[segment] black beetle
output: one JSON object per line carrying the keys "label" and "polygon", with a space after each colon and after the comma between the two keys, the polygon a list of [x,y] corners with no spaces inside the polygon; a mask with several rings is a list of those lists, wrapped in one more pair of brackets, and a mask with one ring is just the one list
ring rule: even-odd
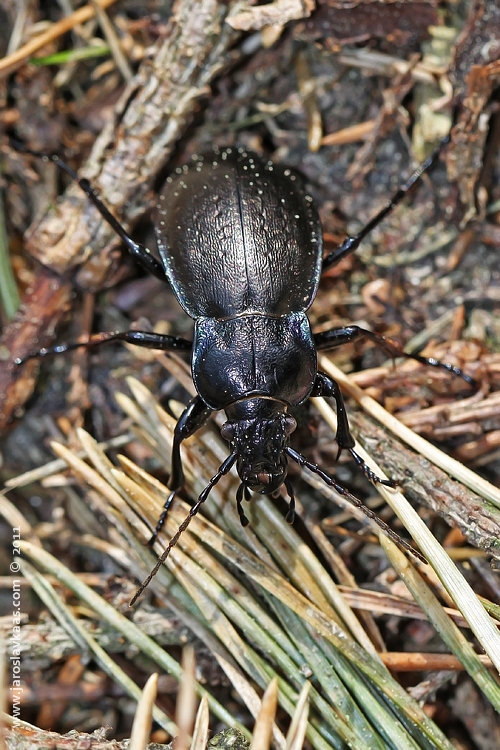
{"label": "black beetle", "polygon": [[[173,442],[172,469],[169,485],[172,492],[153,535],[153,541],[162,526],[170,502],[184,482],[180,449],[181,442],[196,432],[216,410],[225,410],[228,420],[221,429],[222,437],[230,443],[231,451],[200,496],[166,548],[145,586],[169,553],[214,486],[235,464],[241,481],[237,494],[237,506],[242,525],[248,524],[242,506],[243,498],[249,499],[251,491],[272,495],[284,484],[290,498],[287,521],[294,519],[294,496],[287,474],[288,458],[311,470],[373,518],[398,544],[421,556],[331,477],[289,446],[289,437],[297,425],[288,410],[303,403],[310,397],[325,396],[335,399],[338,418],[337,440],[339,451],[348,450],[365,474],[374,482],[380,481],[355,451],[339,384],[317,369],[317,350],[333,348],[359,337],[367,337],[383,348],[389,356],[410,356],[429,365],[441,367],[464,378],[469,385],[474,382],[454,366],[404,352],[398,343],[353,325],[313,334],[306,313],[315,298],[321,272],[357,248],[363,238],[390,212],[437,157],[440,146],[357,236],[349,238],[323,259],[322,231],[317,211],[300,178],[291,171],[242,149],[226,148],[203,158],[197,157],[168,177],[157,199],[155,228],[161,264],[144,247],[135,243],[106,208],[88,181],[80,178],[56,156],[48,157],[15,144],[16,148],[52,160],[75,179],[108,223],[113,227],[139,262],[160,279],[169,282],[182,308],[195,320],[194,341],[141,331],[95,334],[84,346],[119,340],[154,349],[190,351],[193,381],[198,395],[193,398],[176,424]],[[83,346],[78,343],[43,349],[19,361]]]}

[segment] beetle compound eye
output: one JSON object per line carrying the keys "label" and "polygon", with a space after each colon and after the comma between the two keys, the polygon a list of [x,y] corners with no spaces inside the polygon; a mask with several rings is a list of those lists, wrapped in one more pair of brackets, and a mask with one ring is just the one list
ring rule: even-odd
{"label": "beetle compound eye", "polygon": [[285,435],[289,435],[295,430],[297,426],[297,422],[296,421],[292,416],[288,415],[285,417],[284,424]]}
{"label": "beetle compound eye", "polygon": [[222,438],[230,442],[234,437],[234,426],[229,422],[225,422],[222,426],[220,431]]}

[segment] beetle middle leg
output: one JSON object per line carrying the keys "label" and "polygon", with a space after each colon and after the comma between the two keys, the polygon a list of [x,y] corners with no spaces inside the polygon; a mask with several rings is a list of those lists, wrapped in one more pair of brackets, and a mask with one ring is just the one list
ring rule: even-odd
{"label": "beetle middle leg", "polygon": [[341,328],[331,329],[327,331],[315,334],[314,339],[317,350],[325,350],[332,349],[338,346],[364,338],[369,340],[382,349],[390,358],[403,357],[409,359],[413,359],[426,365],[443,369],[462,378],[469,386],[473,387],[475,383],[474,379],[467,375],[459,368],[451,364],[442,362],[433,358],[427,358],[421,355],[414,353],[407,353],[400,344],[393,340],[384,336],[354,325]]}
{"label": "beetle middle leg", "polygon": [[88,348],[104,344],[113,341],[123,341],[127,343],[147,348],[166,351],[176,350],[187,351],[192,351],[192,342],[183,338],[150,332],[129,330],[122,332],[101,332],[90,336],[86,342],[72,342],[38,350],[15,360],[15,364],[20,365],[33,358],[40,358],[49,355],[61,354],[81,348]]}
{"label": "beetle middle leg", "polygon": [[351,455],[359,467],[371,482],[394,488],[397,484],[390,480],[383,480],[378,477],[372,469],[368,466],[354,449],[355,445],[355,440],[351,433],[344,401],[340,388],[337,382],[323,372],[318,372],[311,395],[311,397],[329,397],[335,399],[337,410],[337,418],[338,422],[336,439],[338,446],[337,460],[343,450],[347,450]]}

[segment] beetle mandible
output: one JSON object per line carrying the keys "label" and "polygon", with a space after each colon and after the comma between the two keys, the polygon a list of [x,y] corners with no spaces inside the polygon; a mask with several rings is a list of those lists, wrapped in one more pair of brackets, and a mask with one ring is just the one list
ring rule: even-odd
{"label": "beetle mandible", "polygon": [[459,375],[471,386],[474,381],[453,365],[405,353],[399,343],[353,325],[313,334],[306,313],[315,298],[321,273],[357,248],[364,237],[400,202],[407,192],[436,159],[443,143],[409,178],[382,209],[356,236],[349,238],[323,259],[322,231],[318,213],[298,174],[244,149],[227,148],[194,160],[168,177],[157,199],[155,227],[160,262],[144,247],[135,242],[104,205],[94,188],[57,157],[36,153],[15,142],[18,149],[52,161],[72,176],[142,265],[171,286],[180,305],[195,322],[194,340],[141,331],[95,334],[85,343],[67,344],[41,350],[17,361],[21,363],[32,357],[119,340],[154,349],[190,351],[192,375],[197,393],[178,420],[173,439],[171,476],[168,485],[171,492],[151,541],[157,538],[174,495],[185,483],[179,446],[217,411],[224,410],[227,418],[220,435],[230,443],[230,453],[196,501],[137,595],[151,579],[216,483],[235,465],[241,481],[235,497],[241,524],[248,524],[241,502],[253,492],[272,495],[284,484],[290,499],[287,521],[294,521],[294,494],[286,473],[289,458],[314,472],[326,483],[363,510],[401,546],[421,556],[332,477],[289,446],[289,436],[297,426],[288,409],[302,404],[310,397],[324,396],[335,399],[338,419],[338,453],[346,449],[370,480],[392,486],[393,482],[380,480],[356,453],[341,392],[335,380],[317,369],[317,351],[332,348],[364,336],[383,348],[390,357],[405,356]]}

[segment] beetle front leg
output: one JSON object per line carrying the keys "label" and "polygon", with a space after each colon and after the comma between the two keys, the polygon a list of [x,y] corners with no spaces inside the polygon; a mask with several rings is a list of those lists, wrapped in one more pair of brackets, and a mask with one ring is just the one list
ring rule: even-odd
{"label": "beetle front leg", "polygon": [[383,485],[394,488],[397,484],[390,480],[381,480],[364,461],[354,449],[355,445],[355,441],[350,430],[344,399],[339,386],[337,382],[323,372],[318,372],[316,378],[310,397],[316,397],[320,396],[334,399],[336,403],[337,419],[338,424],[336,438],[338,446],[337,461],[343,449],[347,450],[368,479],[374,483]]}
{"label": "beetle front leg", "polygon": [[443,369],[462,378],[469,386],[474,387],[476,383],[473,378],[467,375],[458,367],[432,358],[427,358],[418,354],[407,353],[399,343],[387,337],[354,325],[314,334],[314,339],[317,350],[327,350],[363,338],[368,339],[384,351],[389,358],[393,359],[399,357],[415,360],[426,365]]}
{"label": "beetle front leg", "polygon": [[185,481],[180,450],[181,443],[186,439],[192,435],[206,423],[213,410],[209,408],[199,396],[195,396],[190,402],[180,417],[175,427],[173,439],[171,463],[171,474],[167,485],[171,492],[166,501],[152,536],[148,543],[149,547],[153,545],[165,522],[168,511],[173,500],[176,494],[182,487]]}
{"label": "beetle front leg", "polygon": [[205,403],[200,396],[195,396],[189,403],[180,417],[175,427],[173,440],[171,474],[168,484],[169,489],[176,491],[180,489],[184,484],[184,476],[180,452],[181,443],[195,433],[206,423],[213,411]]}

